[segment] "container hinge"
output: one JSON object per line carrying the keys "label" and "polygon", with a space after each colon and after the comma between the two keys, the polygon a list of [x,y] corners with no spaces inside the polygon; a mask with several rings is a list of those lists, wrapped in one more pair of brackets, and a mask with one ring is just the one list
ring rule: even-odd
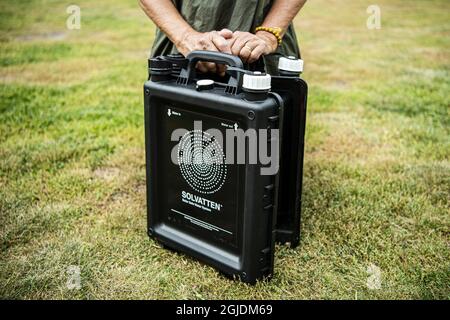
{"label": "container hinge", "polygon": [[[268,248],[263,248],[265,249],[261,250],[261,255],[259,261],[262,265],[266,265],[269,260],[270,262],[270,256],[271,250],[268,246]],[[266,266],[263,270],[266,268],[267,268]]]}

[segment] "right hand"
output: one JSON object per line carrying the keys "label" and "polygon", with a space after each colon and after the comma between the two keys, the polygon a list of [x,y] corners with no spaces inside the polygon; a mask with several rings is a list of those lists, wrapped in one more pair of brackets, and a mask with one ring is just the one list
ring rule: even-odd
{"label": "right hand", "polygon": [[[230,30],[222,30],[220,33],[216,31],[207,32],[203,33],[195,31],[191,31],[186,33],[179,42],[175,44],[179,52],[185,56],[187,56],[191,51],[198,50],[218,51],[231,54],[231,48],[227,41],[234,35]],[[223,76],[225,73],[225,67],[222,65],[216,65],[215,63],[205,62],[200,62],[196,65],[198,70],[205,73],[208,72],[218,73]]]}

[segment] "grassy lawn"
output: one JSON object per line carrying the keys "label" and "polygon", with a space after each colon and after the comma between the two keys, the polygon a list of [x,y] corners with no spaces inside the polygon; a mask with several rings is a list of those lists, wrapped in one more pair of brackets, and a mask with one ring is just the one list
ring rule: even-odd
{"label": "grassy lawn", "polygon": [[[305,78],[310,84],[310,94],[306,144],[301,246],[294,250],[284,247],[277,247],[275,273],[272,281],[250,286],[228,280],[213,269],[189,258],[163,249],[146,236],[145,176],[142,85],[146,78],[146,59],[153,39],[154,27],[143,14],[135,0],[76,0],[81,9],[81,30],[66,30],[66,8],[73,1],[0,1],[0,298],[81,298],[158,298],[206,299],[210,298],[275,299],[450,299],[450,40],[450,3],[446,0],[378,0],[382,15],[382,30],[367,30],[366,25],[368,0],[336,1],[310,0],[295,22],[305,64]],[[81,269],[81,290],[67,288],[67,268],[73,264]],[[367,284],[371,264],[381,270],[381,289],[369,289]]]}

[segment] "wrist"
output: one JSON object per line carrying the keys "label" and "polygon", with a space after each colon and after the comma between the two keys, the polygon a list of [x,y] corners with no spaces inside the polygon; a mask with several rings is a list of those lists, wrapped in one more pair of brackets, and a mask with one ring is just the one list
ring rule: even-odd
{"label": "wrist", "polygon": [[271,49],[272,52],[274,52],[277,50],[278,46],[278,41],[277,37],[273,34],[269,32],[260,30],[262,31],[256,31],[255,35],[263,39],[268,44]]}
{"label": "wrist", "polygon": [[197,33],[194,29],[189,26],[185,28],[184,29],[175,31],[173,37],[172,41],[177,48],[181,48],[185,47],[186,41],[193,35]]}

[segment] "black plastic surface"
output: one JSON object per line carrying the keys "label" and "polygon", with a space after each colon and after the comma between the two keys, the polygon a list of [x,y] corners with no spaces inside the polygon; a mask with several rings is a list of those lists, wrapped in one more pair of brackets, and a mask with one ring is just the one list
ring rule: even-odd
{"label": "black plastic surface", "polygon": [[278,203],[277,210],[276,241],[280,243],[290,243],[291,247],[295,247],[299,244],[300,238],[301,201],[302,191],[303,170],[304,152],[304,142],[306,118],[307,96],[308,88],[305,81],[297,77],[290,77],[276,76],[272,78],[272,90],[280,94],[285,102],[284,113],[282,140],[279,177],[279,186],[277,192]]}
{"label": "black plastic surface", "polygon": [[[304,129],[307,87],[303,80],[285,77],[272,77],[272,92],[262,101],[247,101],[240,91],[239,81],[229,81],[227,85],[217,85],[212,90],[196,91],[195,82],[196,76],[192,69],[196,62],[203,60],[220,63],[226,63],[233,67],[242,68],[242,62],[233,56],[207,52],[194,52],[188,59],[188,63],[182,70],[178,79],[172,76],[167,80],[149,81],[144,84],[147,186],[148,234],[168,248],[185,253],[213,266],[229,276],[240,278],[243,282],[254,283],[258,280],[271,277],[273,273],[275,240],[285,243],[290,242],[293,246],[298,245],[301,201]],[[280,129],[280,170],[277,175],[265,176],[260,174],[261,164],[227,164],[226,177],[219,189],[206,190],[204,186],[191,184],[189,179],[182,178],[182,166],[170,162],[170,154],[179,141],[171,141],[172,130],[182,127],[194,134],[194,121],[202,120],[203,131],[212,128],[230,129],[236,125],[242,129]],[[247,144],[246,154],[247,160],[250,152]],[[236,89],[229,92],[230,83]],[[177,150],[177,155],[183,154],[183,150]],[[202,131],[200,137],[206,136]]]}
{"label": "black plastic surface", "polygon": [[[197,119],[214,126],[221,123],[230,124],[238,123],[239,127],[245,130],[251,128],[266,128],[269,124],[269,117],[277,114],[279,108],[275,99],[269,98],[260,103],[250,103],[240,98],[226,96],[218,90],[214,93],[198,92],[192,87],[181,88],[175,84],[147,82],[145,87],[147,91],[145,114],[146,123],[148,202],[148,227],[150,235],[166,245],[180,251],[188,253],[214,266],[232,276],[236,275],[244,281],[253,283],[258,279],[272,275],[273,263],[271,258],[274,239],[273,222],[275,217],[272,200],[266,201],[264,197],[265,186],[274,184],[275,176],[260,176],[260,164],[228,165],[229,183],[215,194],[211,195],[199,194],[181,179],[175,179],[173,173],[179,171],[176,165],[167,163],[168,153],[176,142],[170,142],[170,136],[163,118],[167,116],[168,109],[179,114],[187,120],[182,123],[188,131],[193,129],[192,120]],[[227,213],[219,218],[205,219],[207,215],[183,205],[181,198],[184,191],[222,205],[222,212]],[[223,229],[233,234],[229,238],[225,232],[206,229],[196,224],[211,225],[218,230]],[[250,110],[254,112],[254,121],[247,118]],[[187,221],[192,218],[194,223]]]}

